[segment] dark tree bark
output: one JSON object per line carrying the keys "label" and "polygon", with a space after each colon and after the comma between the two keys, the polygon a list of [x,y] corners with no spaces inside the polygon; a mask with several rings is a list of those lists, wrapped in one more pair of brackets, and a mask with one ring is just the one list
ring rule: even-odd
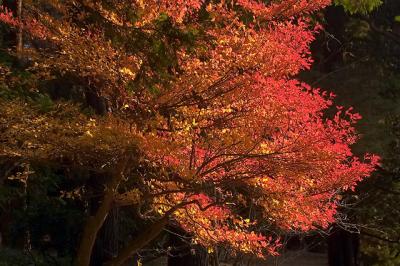
{"label": "dark tree bark", "polygon": [[129,156],[126,157],[121,159],[121,160],[115,168],[115,170],[110,178],[110,182],[106,185],[104,195],[99,206],[93,215],[91,214],[88,218],[83,231],[79,248],[78,249],[76,261],[76,265],[81,266],[89,266],[94,246],[99,232],[113,207],[114,200],[114,196],[122,179],[123,179],[125,170],[129,160],[130,160]]}
{"label": "dark tree bark", "polygon": [[359,264],[358,258],[359,254],[359,234],[349,232],[338,227],[335,227],[333,233],[329,236],[328,241],[328,250],[329,266],[358,266]]}
{"label": "dark tree bark", "polygon": [[167,224],[169,219],[169,213],[165,216],[149,226],[134,239],[127,244],[126,247],[119,252],[118,256],[107,262],[103,265],[110,266],[116,266],[123,265],[126,261],[134,256],[137,252],[148,244],[158,236],[159,236]]}
{"label": "dark tree bark", "polygon": [[[22,61],[23,59],[23,27],[22,23],[20,23],[17,33],[17,43],[16,50],[19,61]],[[18,19],[22,22],[23,17],[22,10],[23,4],[23,0],[18,0],[17,3],[17,15]]]}
{"label": "dark tree bark", "polygon": [[201,250],[196,249],[189,244],[188,241],[190,242],[190,236],[185,232],[181,229],[174,227],[169,229],[171,232],[168,237],[168,241],[167,245],[171,248],[170,256],[168,256],[168,266],[204,266],[205,262]]}
{"label": "dark tree bark", "polygon": [[101,265],[105,262],[110,260],[118,255],[118,229],[119,211],[118,207],[113,207],[110,211],[102,227],[98,233],[91,257],[91,266]]}

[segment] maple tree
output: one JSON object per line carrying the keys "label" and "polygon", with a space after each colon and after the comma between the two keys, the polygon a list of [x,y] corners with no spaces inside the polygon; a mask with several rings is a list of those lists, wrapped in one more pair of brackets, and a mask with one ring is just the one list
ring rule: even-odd
{"label": "maple tree", "polygon": [[328,117],[325,111],[334,109],[332,95],[296,80],[294,76],[311,65],[309,46],[318,27],[312,24],[307,15],[331,3],[327,0],[258,1],[254,0],[222,1],[57,1],[25,2],[23,19],[16,18],[7,10],[0,15],[0,20],[13,27],[22,27],[33,41],[47,43],[24,48],[32,63],[29,70],[44,79],[50,79],[55,75],[73,74],[84,87],[84,95],[95,95],[107,106],[97,115],[86,116],[72,103],[61,103],[53,110],[44,114],[19,100],[1,102],[3,112],[0,117],[6,127],[1,130],[1,156],[20,158],[29,162],[50,162],[74,169],[78,167],[107,173],[101,204],[94,215],[88,217],[77,256],[77,265],[89,265],[95,238],[113,206],[128,206],[136,208],[141,218],[153,221],[144,232],[125,247],[108,265],[120,265],[160,234],[167,223],[177,224],[192,236],[192,242],[207,247],[210,252],[219,245],[228,246],[232,253],[241,252],[263,257],[276,253],[280,240],[259,229],[258,223],[266,224],[271,228],[306,231],[326,227],[334,221],[340,193],[353,187],[373,171],[378,159],[370,154],[361,160],[352,154],[350,147],[358,139],[353,125],[361,116],[339,106],[336,115]]}

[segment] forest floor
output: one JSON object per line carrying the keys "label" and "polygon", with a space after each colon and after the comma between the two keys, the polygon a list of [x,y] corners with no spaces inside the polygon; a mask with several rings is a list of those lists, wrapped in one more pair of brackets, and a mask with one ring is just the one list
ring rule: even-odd
{"label": "forest floor", "polygon": [[[310,252],[303,250],[298,251],[290,251],[285,253],[278,257],[269,259],[265,261],[260,261],[249,264],[251,266],[328,266],[327,258],[327,254],[323,253],[316,253]],[[166,257],[162,257],[149,263],[144,263],[143,266],[167,266]],[[232,266],[232,264],[226,263],[220,263],[220,266]]]}
{"label": "forest floor", "polygon": [[255,266],[328,266],[328,261],[327,254],[323,253],[318,253],[310,252],[303,250],[298,251],[291,251],[281,255],[281,256],[268,260],[263,263],[253,265]]}

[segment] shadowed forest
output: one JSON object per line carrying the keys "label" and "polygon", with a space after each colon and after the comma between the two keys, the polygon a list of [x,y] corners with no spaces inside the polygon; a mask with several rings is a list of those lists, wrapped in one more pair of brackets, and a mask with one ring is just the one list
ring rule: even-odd
{"label": "shadowed forest", "polygon": [[143,266],[263,266],[398,266],[400,260],[400,0],[112,0],[0,0],[0,266],[101,266],[128,265]]}

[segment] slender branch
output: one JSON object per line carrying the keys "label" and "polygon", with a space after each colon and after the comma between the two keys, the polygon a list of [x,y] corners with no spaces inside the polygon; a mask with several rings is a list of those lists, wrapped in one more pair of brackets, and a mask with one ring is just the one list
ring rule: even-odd
{"label": "slender branch", "polygon": [[373,234],[363,231],[362,230],[361,234],[366,236],[370,237],[386,242],[394,244],[400,244],[400,239],[398,239],[396,240],[387,238]]}
{"label": "slender branch", "polygon": [[399,46],[400,44],[400,36],[392,32],[385,30],[382,29],[376,25],[375,24],[374,22],[370,21],[367,20],[367,22],[370,26],[371,29],[376,32],[392,40],[398,44]]}

